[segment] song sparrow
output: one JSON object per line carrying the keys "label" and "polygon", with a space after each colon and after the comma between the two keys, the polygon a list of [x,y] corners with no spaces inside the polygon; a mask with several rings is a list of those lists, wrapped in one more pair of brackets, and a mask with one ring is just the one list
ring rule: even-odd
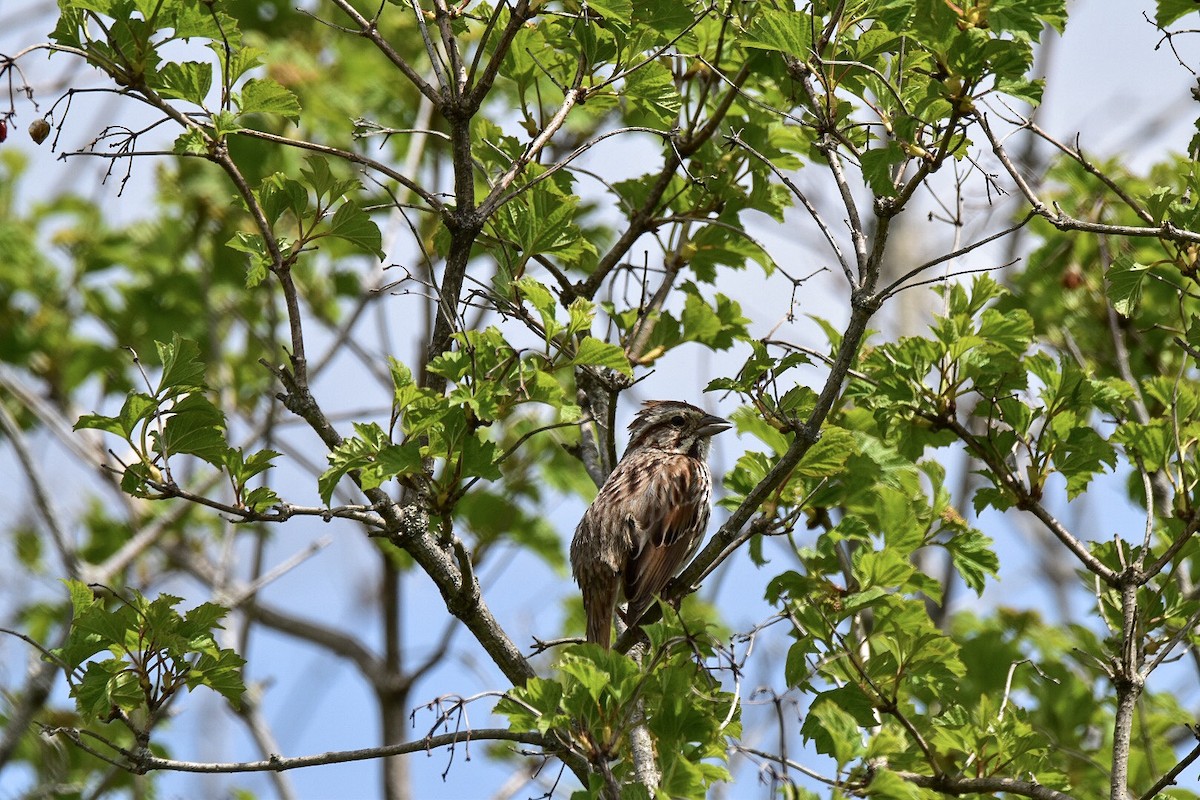
{"label": "song sparrow", "polygon": [[630,425],[630,440],[623,457],[607,479],[576,529],[570,550],[573,576],[582,589],[588,641],[611,647],[611,621],[619,596],[629,603],[623,619],[635,625],[669,580],[679,571],[701,543],[710,515],[711,475],[706,462],[712,436],[731,427],[730,423],[682,401],[648,401]]}

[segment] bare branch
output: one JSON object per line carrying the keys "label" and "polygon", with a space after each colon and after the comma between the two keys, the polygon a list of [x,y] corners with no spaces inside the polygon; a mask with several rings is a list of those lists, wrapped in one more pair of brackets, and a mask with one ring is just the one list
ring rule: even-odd
{"label": "bare branch", "polygon": [[437,106],[440,107],[442,99],[438,91],[423,78],[391,45],[380,33],[374,20],[368,20],[347,0],[332,0],[333,4],[353,20],[358,27],[362,37],[368,39],[421,93]]}
{"label": "bare branch", "polygon": [[[1176,779],[1183,771],[1200,757],[1200,742],[1170,770],[1161,777],[1153,786],[1140,796],[1139,800],[1153,800],[1158,796],[1160,791],[1176,784]],[[1197,729],[1189,726],[1194,738],[1200,739]]]}
{"label": "bare branch", "polygon": [[959,248],[951,252],[930,260],[910,270],[880,291],[881,296],[887,298],[892,296],[906,288],[905,283],[925,271],[948,261],[954,260],[990,243],[1008,236],[1026,226],[1034,218],[1035,213],[1030,211],[1020,221],[998,232],[971,244]]}
{"label": "bare branch", "polygon": [[[744,141],[738,133],[732,133],[726,136],[730,142],[746,150],[768,167],[802,204],[823,235],[841,266],[849,286],[854,287],[856,283],[852,268],[831,230],[812,202],[802,190],[768,159]],[[885,295],[889,292],[884,290]]]}
{"label": "bare branch", "polygon": [[135,754],[130,768],[139,773],[162,770],[198,773],[236,773],[278,771],[331,764],[352,762],[429,751],[436,748],[466,744],[472,741],[508,741],[544,747],[548,744],[542,734],[496,729],[477,729],[430,736],[416,741],[378,747],[329,752],[308,756],[289,757],[273,756],[265,760],[241,762],[194,762],[162,758],[151,755],[148,750]]}
{"label": "bare branch", "polygon": [[1056,205],[1053,208],[1042,200],[1007,154],[1003,144],[992,131],[985,114],[979,114],[977,119],[991,145],[993,151],[1035,213],[1060,230],[1073,231],[1128,237],[1151,238],[1180,242],[1200,243],[1200,233],[1178,228],[1167,220],[1155,227],[1104,224],[1082,220],[1069,216]]}
{"label": "bare branch", "polygon": [[917,786],[933,789],[944,794],[955,796],[1001,792],[1031,798],[1035,800],[1076,800],[1072,796],[1031,781],[995,776],[973,778],[949,776],[935,777],[900,771],[895,774]]}

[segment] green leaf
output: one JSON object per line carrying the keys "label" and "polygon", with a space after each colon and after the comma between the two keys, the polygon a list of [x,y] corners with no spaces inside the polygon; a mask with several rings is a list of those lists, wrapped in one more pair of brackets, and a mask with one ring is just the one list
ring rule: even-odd
{"label": "green leaf", "polygon": [[373,465],[363,464],[362,485],[365,490],[375,488],[394,477],[419,473],[423,468],[419,444],[414,441],[401,445],[388,445],[379,450],[375,456]]}
{"label": "green leaf", "polygon": [[851,432],[841,428],[831,426],[823,429],[819,440],[804,455],[796,468],[796,474],[805,477],[818,478],[834,476],[846,462],[848,458],[856,452],[855,435]]}
{"label": "green leaf", "polygon": [[625,83],[625,97],[629,105],[629,124],[669,130],[675,127],[682,104],[682,99],[676,87],[671,71],[656,61],[649,61],[628,76]]}
{"label": "green leaf", "polygon": [[787,687],[801,687],[807,685],[810,668],[807,657],[815,651],[810,642],[803,639],[794,643],[790,646],[785,661],[784,676]]}
{"label": "green leaf", "polygon": [[685,306],[680,318],[682,325],[682,341],[695,341],[717,350],[726,350],[733,346],[734,341],[747,338],[750,320],[742,315],[740,304],[717,292],[714,297],[715,305],[709,305],[702,296],[698,286],[689,281],[682,287],[686,295]]}
{"label": "green leaf", "polygon": [[1041,79],[1029,80],[1022,77],[1018,78],[1008,77],[997,77],[995,84],[996,91],[1003,93],[1013,98],[1035,106],[1041,103],[1046,83]]}
{"label": "green leaf", "polygon": [[271,462],[281,456],[279,452],[264,449],[253,453],[249,456],[245,456],[240,448],[229,448],[224,455],[223,464],[231,477],[239,486],[244,484],[255,476],[264,472],[273,466]]}
{"label": "green leaf", "polygon": [[1085,426],[1072,425],[1067,435],[1053,455],[1054,464],[1067,479],[1067,497],[1072,500],[1085,490],[1094,476],[1103,470],[1105,466],[1113,469],[1116,465],[1116,456],[1114,447],[1093,429]]}
{"label": "green leaf", "polygon": [[815,42],[815,34],[810,13],[802,11],[788,11],[768,9],[760,9],[749,29],[743,44],[748,47],[779,51],[806,60],[811,53]]}
{"label": "green leaf", "polygon": [[280,498],[274,491],[267,487],[260,486],[255,488],[243,497],[243,506],[255,512],[262,513],[273,507],[281,502]]}
{"label": "green leaf", "polygon": [[192,38],[202,38],[210,40],[222,39],[227,47],[241,39],[236,20],[229,15],[208,7],[203,3],[179,2],[164,2],[137,0],[146,18],[150,20],[157,12],[160,28],[174,28],[173,39],[186,41]]}
{"label": "green leaf", "polygon": [[497,455],[496,444],[488,440],[484,440],[474,435],[469,435],[464,440],[460,460],[463,476],[478,476],[487,480],[499,480],[502,476],[496,461]]}
{"label": "green leaf", "polygon": [[631,0],[601,0],[597,2],[590,0],[587,4],[588,8],[598,12],[603,16],[605,20],[619,22],[626,26],[631,25],[633,9]]}
{"label": "green leaf", "polygon": [[832,699],[818,697],[808,711],[801,726],[801,733],[805,741],[812,741],[818,753],[830,756],[835,759],[840,770],[863,752],[862,734],[859,725],[853,715],[844,710]]}
{"label": "green leaf", "polygon": [[874,800],[922,800],[928,796],[915,784],[905,780],[895,773],[885,770],[877,770],[867,788],[867,795]]}
{"label": "green leaf", "polygon": [[573,299],[568,308],[569,320],[566,331],[571,336],[590,330],[596,313],[595,303],[585,298],[580,297]]}
{"label": "green leaf", "polygon": [[759,264],[767,275],[773,274],[776,264],[761,245],[731,222],[729,227],[722,225],[707,225],[695,234],[692,241],[696,251],[687,262],[699,280],[711,283],[716,279],[716,268],[723,265],[742,270],[751,261]]}
{"label": "green leaf", "polygon": [[260,284],[267,277],[272,258],[266,249],[265,241],[261,235],[244,232],[237,232],[225,245],[230,248],[251,255],[245,281],[246,288],[252,288]]}
{"label": "green leaf", "polygon": [[338,179],[333,173],[326,159],[319,156],[312,156],[305,159],[305,166],[300,168],[304,184],[313,189],[319,200],[340,198],[349,189],[358,185],[358,181]]}
{"label": "green leaf", "polygon": [[873,193],[880,197],[894,197],[898,193],[892,173],[895,166],[905,161],[906,157],[898,142],[891,140],[882,147],[876,147],[863,151],[860,158],[863,175]]}
{"label": "green leaf", "polygon": [[94,414],[82,415],[73,426],[73,430],[92,429],[100,430],[127,438],[128,436],[120,418]]}
{"label": "green leaf", "polygon": [[205,136],[203,131],[194,128],[190,128],[175,139],[172,148],[172,152],[178,155],[206,155],[210,150],[208,141]]}
{"label": "green leaf", "polygon": [[221,649],[215,654],[203,653],[188,671],[186,679],[188,688],[193,689],[199,686],[207,686],[225,697],[235,709],[240,709],[242,697],[246,690],[242,677],[242,669],[246,662],[241,656],[229,649]]}
{"label": "green leaf", "polygon": [[892,588],[901,588],[916,570],[906,557],[896,549],[887,549],[879,551],[857,550],[854,568],[854,575],[864,589],[873,587]]}
{"label": "green leaf", "polygon": [[272,79],[250,79],[243,86],[239,95],[235,95],[242,114],[265,113],[277,114],[294,122],[298,121],[301,108],[298,100],[294,94]]}
{"label": "green leaf", "polygon": [[216,466],[222,466],[228,446],[222,434],[225,424],[224,414],[201,394],[189,394],[173,406],[167,413],[167,420],[160,437],[160,450],[164,456],[183,454],[195,455]]}
{"label": "green leaf", "polygon": [[297,181],[290,179],[281,172],[265,177],[257,194],[264,213],[269,221],[276,223],[285,211],[289,211],[297,218],[302,217],[308,205],[308,194],[304,186]]}
{"label": "green leaf", "polygon": [[190,61],[179,63],[168,63],[161,66],[158,71],[153,86],[161,95],[185,100],[202,106],[212,86],[212,64]]}
{"label": "green leaf", "polygon": [[617,345],[604,342],[588,335],[579,344],[574,358],[570,363],[574,365],[587,365],[611,368],[627,376],[632,376],[632,368],[623,350]]}
{"label": "green leaf", "polygon": [[364,468],[372,463],[375,457],[382,449],[391,445],[387,435],[377,423],[354,423],[358,436],[345,439],[328,457],[330,466],[318,479],[318,488],[322,501],[328,506],[337,484],[347,472]]}
{"label": "green leaf", "polygon": [[240,122],[236,114],[230,111],[223,110],[213,114],[211,118],[214,134],[218,139],[223,138],[230,134],[242,130],[244,126]]}
{"label": "green leaf", "polygon": [[675,38],[695,22],[696,16],[683,0],[632,0],[632,20],[639,27],[657,34],[659,41]]}
{"label": "green leaf", "polygon": [[225,76],[224,82],[228,85],[232,85],[248,71],[261,65],[266,51],[261,48],[246,46],[229,49],[226,42],[211,42],[206,45],[217,55]]}
{"label": "green leaf", "polygon": [[178,631],[181,636],[194,643],[202,639],[211,640],[211,632],[214,628],[221,629],[219,622],[228,615],[229,610],[219,604],[211,602],[205,602],[195,607],[186,613],[179,622]]}
{"label": "green leaf", "polygon": [[1149,270],[1148,266],[1134,262],[1130,256],[1123,254],[1114,260],[1106,275],[1106,293],[1115,310],[1123,316],[1129,317],[1133,315],[1141,298],[1143,282]]}
{"label": "green leaf", "polygon": [[158,406],[153,398],[143,393],[131,392],[126,398],[119,415],[121,433],[126,439],[130,439],[138,424],[152,417]]}
{"label": "green leaf", "polygon": [[1127,452],[1140,460],[1144,468],[1151,474],[1161,471],[1175,454],[1175,436],[1171,422],[1164,419],[1156,419],[1147,424],[1128,421],[1119,426],[1113,435],[1112,440],[1124,445]]}
{"label": "green leaf", "polygon": [[160,342],[155,343],[163,370],[158,386],[157,394],[161,394],[167,390],[182,391],[207,389],[204,379],[206,366],[200,361],[198,344],[194,341],[174,333],[171,344]]}
{"label": "green leaf", "polygon": [[78,683],[72,690],[78,711],[87,717],[95,719],[107,719],[114,707],[129,711],[136,709],[144,704],[145,696],[138,684],[137,678],[120,660],[111,659],[101,662],[90,662]]}
{"label": "green leaf", "polygon": [[1156,5],[1155,22],[1158,27],[1165,27],[1198,10],[1195,0],[1157,0]]}
{"label": "green leaf", "polygon": [[968,587],[974,590],[978,596],[982,594],[987,577],[997,577],[999,568],[999,559],[992,547],[992,540],[977,530],[968,529],[957,534],[946,542],[944,546],[950,555],[953,565]]}
{"label": "green leaf", "polygon": [[[501,206],[491,220],[497,238],[516,245],[523,257],[547,253],[569,263],[578,263],[587,255],[595,253],[595,247],[582,232],[576,222],[580,198],[570,191],[571,177],[563,172],[559,172],[526,187],[519,196]],[[538,179],[545,169],[531,164],[528,172],[530,180]]]}
{"label": "green leaf", "polygon": [[377,256],[381,261],[384,257],[380,230],[375,222],[353,201],[347,200],[338,209],[330,223],[328,235],[348,241]]}

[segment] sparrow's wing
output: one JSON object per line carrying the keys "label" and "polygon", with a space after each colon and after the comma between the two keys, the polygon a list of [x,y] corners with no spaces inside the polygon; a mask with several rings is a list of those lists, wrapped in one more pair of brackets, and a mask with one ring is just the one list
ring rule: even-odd
{"label": "sparrow's wing", "polygon": [[644,488],[632,506],[627,522],[630,527],[633,546],[624,574],[625,596],[629,603],[629,619],[632,624],[648,608],[665,585],[682,567],[702,538],[709,518],[710,480],[704,462],[680,454],[661,461],[649,475]]}

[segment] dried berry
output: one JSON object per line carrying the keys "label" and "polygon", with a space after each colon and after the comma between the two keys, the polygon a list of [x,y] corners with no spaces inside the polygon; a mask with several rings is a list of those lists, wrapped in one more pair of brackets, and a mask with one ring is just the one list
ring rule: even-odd
{"label": "dried berry", "polygon": [[48,122],[43,118],[37,118],[28,126],[28,133],[30,137],[35,143],[40,144],[46,139],[50,132],[51,128]]}

